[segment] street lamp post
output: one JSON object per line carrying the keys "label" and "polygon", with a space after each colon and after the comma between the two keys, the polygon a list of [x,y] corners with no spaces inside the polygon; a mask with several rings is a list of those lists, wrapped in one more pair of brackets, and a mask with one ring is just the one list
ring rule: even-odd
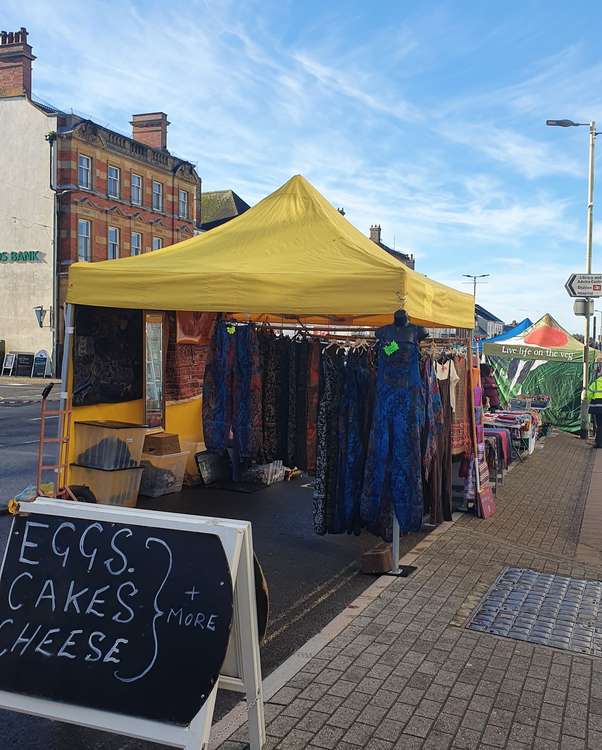
{"label": "street lamp post", "polygon": [[[476,330],[477,325],[476,314],[476,295],[477,283],[480,283],[476,280],[490,276],[490,274],[483,274],[477,275],[467,274],[463,274],[464,277],[471,279],[473,284],[473,289],[474,325]],[[470,283],[469,281],[464,283]]]}
{"label": "street lamp post", "polygon": [[[595,120],[588,123],[579,123],[564,119],[566,120],[547,120],[545,124],[549,126],[570,127],[584,126],[589,128],[588,190],[586,241],[586,273],[591,275],[592,263],[593,210],[594,170],[594,163],[595,141],[597,134]],[[584,340],[584,356],[581,401],[580,426],[580,436],[583,440],[588,437],[588,402],[587,398],[589,382],[589,352],[590,330],[589,299],[586,299],[586,306]]]}
{"label": "street lamp post", "polygon": [[489,277],[491,274],[470,275],[472,274],[463,274],[463,276],[469,278],[473,280],[473,297],[476,304],[476,296],[477,280],[482,278]]}

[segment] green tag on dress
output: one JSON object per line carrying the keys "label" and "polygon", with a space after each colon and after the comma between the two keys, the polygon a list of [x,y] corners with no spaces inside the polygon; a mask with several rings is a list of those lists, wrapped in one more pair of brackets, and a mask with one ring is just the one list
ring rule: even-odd
{"label": "green tag on dress", "polygon": [[227,325],[226,329],[228,334],[232,335],[235,334],[236,330],[236,328],[235,326],[230,324],[231,325]]}
{"label": "green tag on dress", "polygon": [[397,342],[393,341],[383,347],[384,353],[388,356],[390,356],[399,350],[399,346]]}

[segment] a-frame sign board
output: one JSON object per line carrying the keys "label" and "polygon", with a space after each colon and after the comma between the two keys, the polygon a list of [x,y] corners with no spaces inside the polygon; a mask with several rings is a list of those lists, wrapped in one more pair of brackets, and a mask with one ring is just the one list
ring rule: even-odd
{"label": "a-frame sign board", "polygon": [[[255,599],[251,526],[245,522],[39,498],[34,503],[22,503],[15,513],[0,575],[0,707],[160,743],[186,750],[204,750],[208,745],[217,687],[244,692],[248,704],[250,748],[260,750],[266,742]],[[227,653],[228,673],[221,671]]]}

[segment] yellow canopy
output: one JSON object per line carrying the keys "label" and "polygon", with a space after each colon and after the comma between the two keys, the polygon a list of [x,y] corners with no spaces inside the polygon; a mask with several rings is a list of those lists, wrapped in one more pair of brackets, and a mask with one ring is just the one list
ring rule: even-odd
{"label": "yellow canopy", "polygon": [[379,325],[390,320],[393,312],[402,305],[415,323],[445,327],[473,328],[474,322],[473,296],[449,288],[409,269],[384,251],[347,221],[307,180],[298,175],[236,219],[208,232],[157,251],[138,256],[96,263],[76,263],[70,267],[67,302],[105,307],[144,309],[229,312],[256,320],[268,314],[274,319],[300,319],[306,322],[333,322],[360,325]]}

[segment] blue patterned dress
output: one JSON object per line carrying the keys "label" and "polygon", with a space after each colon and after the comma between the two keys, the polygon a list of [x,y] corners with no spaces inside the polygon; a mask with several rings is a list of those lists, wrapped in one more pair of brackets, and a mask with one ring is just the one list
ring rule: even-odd
{"label": "blue patterned dress", "polygon": [[411,325],[404,329],[404,340],[400,340],[399,327],[391,325],[377,330],[378,356],[376,399],[365,470],[361,504],[361,521],[371,530],[389,541],[391,530],[384,525],[384,520],[391,515],[392,506],[402,532],[417,531],[421,528],[423,519],[422,472],[421,463],[421,433],[425,411],[423,390],[419,364],[419,327]]}

